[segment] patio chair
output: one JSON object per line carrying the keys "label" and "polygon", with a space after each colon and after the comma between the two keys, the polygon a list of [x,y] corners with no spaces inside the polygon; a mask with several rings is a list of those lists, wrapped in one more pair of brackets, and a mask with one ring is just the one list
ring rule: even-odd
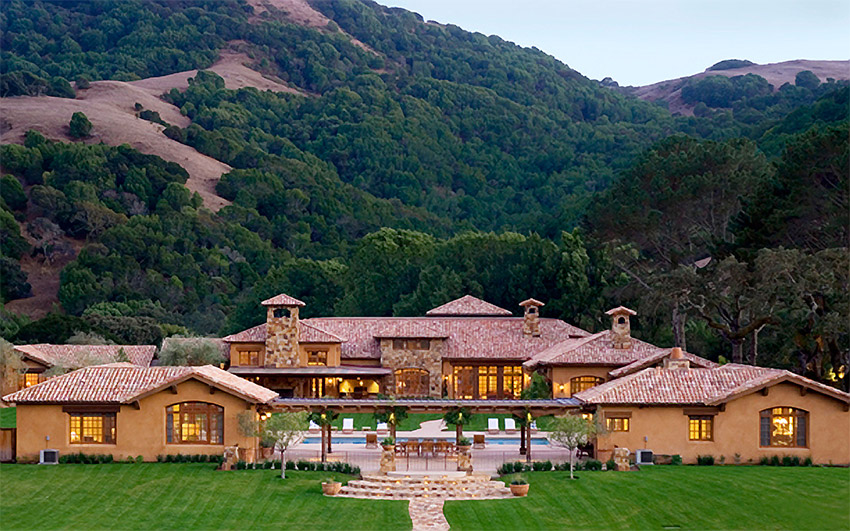
{"label": "patio chair", "polygon": [[504,422],[505,424],[505,432],[509,434],[514,434],[518,432],[514,418],[505,418]]}
{"label": "patio chair", "polygon": [[353,433],[354,429],[354,419],[352,418],[344,418],[343,421],[342,432],[345,433]]}
{"label": "patio chair", "polygon": [[366,433],[366,449],[372,449],[377,448],[378,444],[377,435],[376,433]]}
{"label": "patio chair", "polygon": [[381,435],[387,435],[389,431],[387,423],[383,422],[378,422],[377,425],[376,432]]}
{"label": "patio chair", "polygon": [[320,426],[312,421],[309,421],[308,432],[312,434],[320,432]]}
{"label": "patio chair", "polygon": [[453,446],[451,443],[445,440],[440,440],[435,442],[434,449],[434,453],[438,455],[449,455]]}
{"label": "patio chair", "polygon": [[419,455],[420,449],[420,444],[417,438],[413,440],[409,440],[405,442],[406,449],[407,455]]}
{"label": "patio chair", "polygon": [[500,430],[499,427],[499,419],[497,418],[489,418],[488,421],[488,433],[493,434],[498,434]]}
{"label": "patio chair", "polygon": [[530,426],[531,430],[531,433],[537,433],[538,431],[536,421],[532,421]]}
{"label": "patio chair", "polygon": [[473,434],[473,449],[481,449],[485,448],[486,443],[484,434]]}
{"label": "patio chair", "polygon": [[425,439],[420,444],[420,455],[433,455],[434,451],[434,441],[429,439]]}

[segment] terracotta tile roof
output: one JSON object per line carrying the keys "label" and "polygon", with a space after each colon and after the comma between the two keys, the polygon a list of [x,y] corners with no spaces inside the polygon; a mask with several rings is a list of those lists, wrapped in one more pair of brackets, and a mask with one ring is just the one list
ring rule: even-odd
{"label": "terracotta tile roof", "polygon": [[716,405],[767,386],[786,381],[791,381],[846,402],[850,402],[850,395],[835,389],[783,370],[741,365],[730,364],[719,367],[703,369],[670,369],[648,368],[621,378],[613,380],[579,393],[573,396],[584,403],[609,405],[648,404],[681,404]]}
{"label": "terracotta tile roof", "polygon": [[3,397],[4,401],[17,404],[32,403],[129,403],[171,385],[177,384],[187,379],[194,378],[241,397],[253,403],[266,403],[277,397],[277,393],[210,365],[195,367],[140,367],[127,363],[115,363],[83,368],[47,380],[38,384]]}
{"label": "terracotta tile roof", "polygon": [[[502,359],[525,360],[534,353],[547,348],[570,337],[584,337],[587,332],[557,319],[540,319],[541,337],[526,337],[522,332],[523,318],[469,317],[386,318],[372,317],[330,317],[305,319],[299,323],[318,327],[327,332],[345,339],[341,346],[341,358],[346,359],[380,359],[381,355],[378,338],[387,337],[387,331],[394,329],[401,337],[413,338],[426,333],[431,334],[422,338],[447,338],[443,358],[466,359]],[[224,338],[228,342],[265,342],[267,325],[263,324]]]}
{"label": "terracotta tile roof", "polygon": [[330,333],[318,327],[299,320],[298,324],[299,328],[299,341],[302,343],[340,343],[344,341],[344,339],[336,335]]}
{"label": "terracotta tile roof", "polygon": [[523,307],[530,306],[536,306],[541,307],[546,305],[544,303],[533,298],[529,298],[529,299],[523,301],[519,303],[519,306]]}
{"label": "terracotta tile roof", "polygon": [[607,315],[611,316],[619,314],[628,314],[632,316],[637,315],[637,312],[623,306],[620,306],[609,310],[605,312]]}
{"label": "terracotta tile roof", "polygon": [[[344,342],[345,338],[327,331],[313,323],[309,323],[304,320],[299,320],[299,337],[301,342],[306,343],[337,343]],[[265,323],[240,332],[225,337],[221,340],[226,343],[264,343],[266,339],[266,325]]]}
{"label": "terracotta tile roof", "polygon": [[[646,368],[660,362],[671,354],[669,349],[660,349],[655,353],[633,362],[628,365],[618,368],[609,372],[610,378],[619,378]],[[689,360],[692,368],[712,368],[720,366],[714,362],[687,352],[682,352],[683,358]]]}
{"label": "terracotta tile roof", "polygon": [[78,368],[85,366],[104,364],[118,361],[119,354],[122,349],[130,363],[139,366],[149,366],[156,352],[156,345],[66,345],[44,344],[34,344],[30,345],[14,345],[15,350],[49,367]]}
{"label": "terracotta tile roof", "polygon": [[540,364],[549,365],[606,365],[615,366],[626,365],[655,354],[668,351],[645,342],[632,338],[631,348],[619,349],[613,347],[610,329],[586,337],[575,339],[570,339],[553,345],[547,349],[534,354],[531,359],[523,365],[530,369]]}
{"label": "terracotta tile roof", "polygon": [[470,295],[466,295],[458,299],[454,300],[432,309],[426,312],[426,316],[512,316],[512,312]]}
{"label": "terracotta tile roof", "polygon": [[296,306],[301,307],[305,306],[305,303],[288,295],[284,294],[280,294],[276,296],[263,301],[260,303],[264,306]]}

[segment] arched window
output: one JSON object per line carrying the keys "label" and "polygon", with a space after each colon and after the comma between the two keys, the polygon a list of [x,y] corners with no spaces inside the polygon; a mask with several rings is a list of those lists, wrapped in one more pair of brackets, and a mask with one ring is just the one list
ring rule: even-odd
{"label": "arched window", "polygon": [[428,396],[430,385],[429,373],[427,370],[414,368],[407,368],[395,370],[396,396],[412,397],[421,396]]}
{"label": "arched window", "polygon": [[604,378],[593,376],[579,376],[571,379],[570,382],[570,392],[572,396],[577,393],[601,384],[604,383]]}
{"label": "arched window", "polygon": [[807,447],[808,443],[807,437],[808,427],[808,411],[789,407],[778,407],[760,411],[760,447]]}
{"label": "arched window", "polygon": [[199,402],[185,402],[166,407],[166,430],[167,444],[223,444],[223,408],[214,404]]}

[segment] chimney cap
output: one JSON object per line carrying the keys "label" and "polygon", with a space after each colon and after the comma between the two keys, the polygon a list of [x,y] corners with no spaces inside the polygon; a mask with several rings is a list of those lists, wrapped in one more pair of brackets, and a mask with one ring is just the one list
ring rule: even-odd
{"label": "chimney cap", "polygon": [[288,295],[284,294],[280,294],[276,296],[265,300],[260,303],[264,306],[302,307],[307,305],[305,303]]}
{"label": "chimney cap", "polygon": [[670,356],[671,359],[683,359],[684,357],[682,349],[679,347],[675,347],[671,349]]}
{"label": "chimney cap", "polygon": [[607,315],[612,316],[624,314],[629,314],[627,315],[633,316],[637,315],[637,312],[623,306],[620,306],[609,310],[605,312]]}
{"label": "chimney cap", "polygon": [[544,303],[533,298],[530,298],[526,300],[519,303],[519,306],[526,307],[532,306],[541,307],[545,305]]}

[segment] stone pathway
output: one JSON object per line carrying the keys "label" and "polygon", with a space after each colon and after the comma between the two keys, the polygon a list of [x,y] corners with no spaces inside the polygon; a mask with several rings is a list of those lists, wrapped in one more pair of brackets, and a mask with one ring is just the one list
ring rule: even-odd
{"label": "stone pathway", "polygon": [[412,527],[413,531],[449,531],[449,525],[443,513],[444,500],[440,499],[431,499],[427,500],[419,499],[411,499],[409,503],[409,512],[412,523]]}

